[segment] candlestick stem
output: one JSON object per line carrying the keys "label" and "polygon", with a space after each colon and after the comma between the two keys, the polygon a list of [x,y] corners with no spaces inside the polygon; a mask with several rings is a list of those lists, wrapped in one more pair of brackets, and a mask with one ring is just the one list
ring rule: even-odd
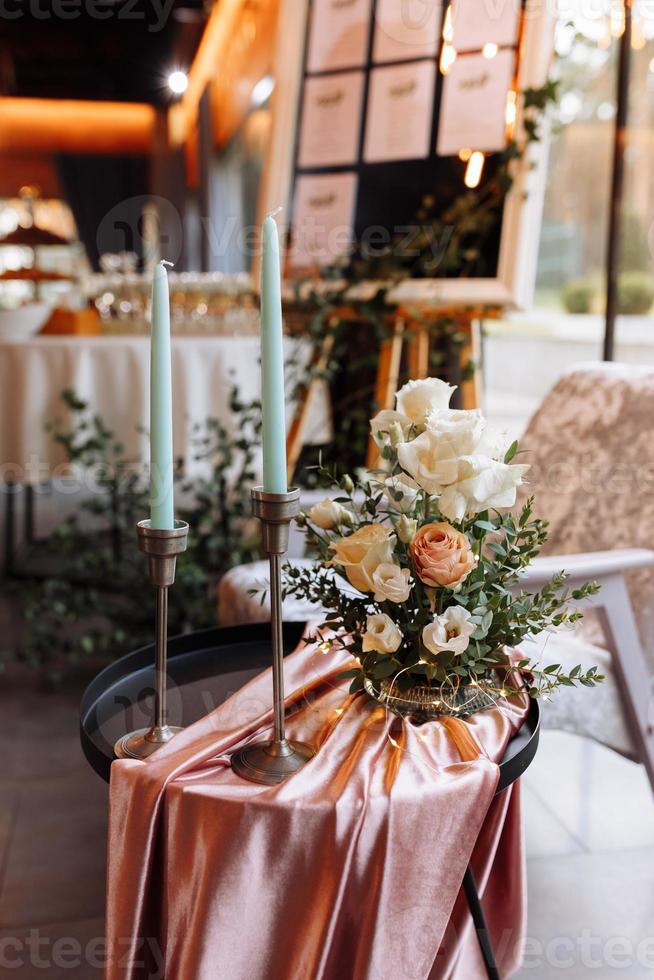
{"label": "candlestick stem", "polygon": [[168,589],[164,587],[157,587],[156,594],[155,652],[156,660],[155,714],[155,723],[158,728],[162,729],[166,726],[167,716],[166,693],[167,681],[167,632],[168,610]]}
{"label": "candlestick stem", "polygon": [[141,521],[137,526],[139,549],[148,556],[150,581],[156,590],[155,631],[155,688],[154,721],[150,728],[129,733],[118,740],[114,747],[115,755],[120,758],[144,759],[168,742],[182,729],[167,724],[167,644],[168,622],[168,590],[174,583],[177,556],[186,550],[189,526],[185,522],[175,521],[175,527],[170,529],[153,528],[150,521]]}
{"label": "candlestick stem", "polygon": [[261,520],[263,549],[269,555],[272,647],[273,713],[273,740],[251,742],[236,751],[231,758],[232,769],[242,777],[256,783],[277,784],[304,766],[315,753],[311,747],[303,743],[288,741],[285,732],[282,595],[281,584],[281,556],[287,551],[290,523],[299,512],[299,490],[292,489],[286,493],[269,493],[258,487],[252,490],[253,514]]}

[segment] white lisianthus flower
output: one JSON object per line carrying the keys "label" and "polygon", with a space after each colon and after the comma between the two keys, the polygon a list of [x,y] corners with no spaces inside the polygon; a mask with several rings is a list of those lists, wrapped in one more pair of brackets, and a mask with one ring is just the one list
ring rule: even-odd
{"label": "white lisianthus flower", "polygon": [[470,613],[464,607],[456,605],[448,608],[422,630],[422,641],[426,649],[433,654],[449,651],[459,656],[466,650],[469,645],[471,635],[476,629],[475,624],[470,622]]}
{"label": "white lisianthus flower", "polygon": [[517,489],[529,468],[529,464],[506,464],[482,455],[474,455],[460,459],[458,479],[444,489],[438,500],[440,513],[449,520],[459,522],[467,515],[473,515],[490,508],[510,508],[515,504]]}
{"label": "white lisianthus flower", "polygon": [[409,518],[403,513],[396,526],[396,531],[399,539],[405,544],[410,544],[413,540],[417,532],[417,520]]}
{"label": "white lisianthus flower", "polygon": [[442,380],[435,378],[428,378],[423,380],[409,381],[401,388],[396,397],[396,408],[401,415],[408,418],[418,428],[424,427],[428,417],[432,412],[448,408],[450,400],[455,389]]}
{"label": "white lisianthus flower", "polygon": [[[420,491],[418,484],[410,477],[401,473],[386,479],[385,484],[387,498],[394,509],[403,513],[408,513],[412,511],[415,505],[416,500]],[[395,499],[401,494],[401,499]]]}
{"label": "white lisianthus flower", "polygon": [[351,516],[349,512],[337,502],[331,499],[326,497],[319,503],[313,506],[307,514],[312,523],[318,527],[325,530],[332,530],[344,523],[348,523]]}
{"label": "white lisianthus flower", "polygon": [[394,445],[407,438],[412,423],[409,418],[393,410],[381,410],[371,421],[371,434],[376,444],[381,448],[391,443]]}
{"label": "white lisianthus flower", "polygon": [[402,642],[402,632],[389,616],[385,614],[374,614],[367,617],[366,624],[366,631],[363,637],[362,648],[363,652],[373,651],[390,654],[396,652]]}
{"label": "white lisianthus flower", "polygon": [[372,582],[375,590],[373,599],[378,602],[389,601],[396,603],[406,602],[410,595],[412,583],[409,569],[403,569],[398,565],[386,562],[379,565],[372,575]]}

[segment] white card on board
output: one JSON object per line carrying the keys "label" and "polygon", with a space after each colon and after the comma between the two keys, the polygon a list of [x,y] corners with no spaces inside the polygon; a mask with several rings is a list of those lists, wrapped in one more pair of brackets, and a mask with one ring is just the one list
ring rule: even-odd
{"label": "white card on board", "polygon": [[366,63],[372,0],[314,0],[312,7],[310,34],[307,61],[307,72],[316,72],[363,66]]}
{"label": "white card on board", "polygon": [[515,54],[513,50],[503,50],[491,59],[478,55],[458,56],[444,80],[437,144],[437,153],[441,156],[456,155],[462,148],[490,152],[503,150],[506,144],[506,104],[513,77]]}
{"label": "white card on board", "polygon": [[300,168],[352,165],[357,163],[364,79],[364,72],[355,71],[340,74],[306,78],[304,92],[298,162]]}
{"label": "white card on board", "polygon": [[494,43],[500,46],[511,46],[516,45],[521,5],[520,0],[454,0],[452,8],[453,44],[457,51],[467,51],[480,50],[488,43]]}
{"label": "white card on board", "polygon": [[376,68],[371,72],[367,122],[364,149],[364,160],[369,163],[407,159],[425,158],[429,156],[436,74],[435,61],[423,61],[405,65]]}
{"label": "white card on board", "polygon": [[358,178],[354,172],[322,175],[299,175],[296,181],[293,214],[293,225],[290,264],[295,269],[304,269],[317,266],[323,267],[332,263],[349,251],[353,238],[353,219]]}
{"label": "white card on board", "polygon": [[442,0],[378,0],[375,16],[373,47],[373,62],[380,63],[435,56],[437,52],[442,16]]}

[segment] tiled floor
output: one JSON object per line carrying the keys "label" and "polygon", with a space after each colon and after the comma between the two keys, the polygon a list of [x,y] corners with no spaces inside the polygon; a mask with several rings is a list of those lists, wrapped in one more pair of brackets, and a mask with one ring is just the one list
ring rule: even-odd
{"label": "tiled floor", "polygon": [[[525,965],[518,976],[535,980],[624,977],[645,979],[654,975],[654,802],[642,770],[604,749],[569,735],[545,732],[537,758],[523,782],[529,864],[529,938]],[[77,727],[78,688],[63,694],[38,694],[5,678],[0,691],[0,975],[8,980],[94,980],[102,976],[103,948],[102,932],[107,794],[105,785],[90,771],[79,750]]]}
{"label": "tiled floor", "polygon": [[527,954],[519,978],[535,980],[626,977],[643,979],[654,977],[654,798],[642,768],[589,741],[560,732],[544,732],[535,762],[524,778],[524,803],[528,861],[529,920]]}

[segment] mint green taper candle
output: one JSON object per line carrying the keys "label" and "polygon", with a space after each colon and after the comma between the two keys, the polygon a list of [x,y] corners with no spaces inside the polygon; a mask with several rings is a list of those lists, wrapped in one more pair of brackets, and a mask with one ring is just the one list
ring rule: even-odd
{"label": "mint green taper candle", "polygon": [[261,329],[263,454],[264,490],[270,493],[287,493],[285,408],[284,385],[284,366],[279,245],[277,226],[272,216],[268,215],[263,222],[263,241],[261,271]]}
{"label": "mint green taper candle", "polygon": [[165,265],[161,263],[154,268],[151,313],[150,442],[150,483],[151,527],[157,529],[174,529],[172,403],[170,320],[170,307],[168,277]]}

